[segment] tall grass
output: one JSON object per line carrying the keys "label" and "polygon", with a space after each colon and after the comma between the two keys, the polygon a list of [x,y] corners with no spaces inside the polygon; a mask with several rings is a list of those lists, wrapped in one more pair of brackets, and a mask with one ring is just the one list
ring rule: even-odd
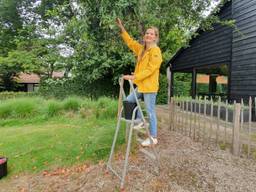
{"label": "tall grass", "polygon": [[95,113],[97,119],[98,118],[111,118],[115,117],[115,116],[117,113],[117,102],[111,99],[106,97],[101,97],[103,98],[99,98],[97,102],[97,106],[96,115]]}
{"label": "tall grass", "polygon": [[117,109],[117,103],[115,100],[105,97],[100,98],[95,101],[87,98],[71,97],[61,100],[52,99],[48,100],[38,97],[25,97],[23,98],[9,99],[0,102],[0,119],[21,118],[29,118],[38,116],[51,117],[57,116],[65,113],[70,112],[76,113],[81,115],[82,117],[87,118],[95,117],[96,119],[101,118],[111,118],[115,116]]}
{"label": "tall grass", "polygon": [[70,97],[66,99],[63,101],[63,107],[65,110],[78,111],[82,103],[82,99],[77,97]]}
{"label": "tall grass", "polygon": [[27,118],[37,114],[40,112],[40,107],[39,103],[42,103],[42,99],[38,97],[36,98],[24,98],[12,99],[8,99],[5,101],[0,103],[0,118]]}
{"label": "tall grass", "polygon": [[54,116],[59,115],[63,108],[63,106],[61,102],[59,101],[53,100],[48,101],[46,104],[45,102],[46,106],[46,110],[42,110],[46,113],[45,115],[49,117],[53,117]]}

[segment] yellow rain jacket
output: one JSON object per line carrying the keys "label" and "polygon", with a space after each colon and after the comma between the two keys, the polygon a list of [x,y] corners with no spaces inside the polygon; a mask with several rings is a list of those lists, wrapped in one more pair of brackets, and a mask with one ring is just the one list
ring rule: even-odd
{"label": "yellow rain jacket", "polygon": [[134,83],[136,84],[138,88],[138,92],[143,93],[155,93],[158,91],[159,87],[159,72],[160,66],[162,62],[162,57],[160,48],[156,46],[151,48],[146,51],[145,52],[142,58],[139,58],[143,50],[143,45],[132,39],[126,31],[125,31],[120,34],[127,45],[134,53],[137,57],[137,62],[134,73],[135,77]]}

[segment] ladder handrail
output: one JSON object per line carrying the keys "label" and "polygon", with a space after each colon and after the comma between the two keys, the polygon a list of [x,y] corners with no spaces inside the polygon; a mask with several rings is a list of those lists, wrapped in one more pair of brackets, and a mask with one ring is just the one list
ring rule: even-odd
{"label": "ladder handrail", "polygon": [[137,97],[136,92],[134,88],[133,83],[131,80],[128,80],[133,93],[134,93],[135,97],[136,103],[139,109],[138,111],[140,111],[142,119],[142,120],[145,124],[146,121],[141,107],[139,101]]}

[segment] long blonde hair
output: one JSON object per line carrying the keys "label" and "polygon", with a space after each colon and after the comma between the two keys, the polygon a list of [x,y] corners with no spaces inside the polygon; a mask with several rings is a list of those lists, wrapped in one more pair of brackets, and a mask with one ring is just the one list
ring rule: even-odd
{"label": "long blonde hair", "polygon": [[[154,26],[149,26],[151,27],[148,27],[146,31],[149,29],[153,29],[154,32],[156,37],[156,44],[160,43],[159,42],[159,32],[158,28]],[[146,50],[146,44],[147,43],[143,42],[143,49],[141,53],[138,57],[138,61],[142,58]]]}

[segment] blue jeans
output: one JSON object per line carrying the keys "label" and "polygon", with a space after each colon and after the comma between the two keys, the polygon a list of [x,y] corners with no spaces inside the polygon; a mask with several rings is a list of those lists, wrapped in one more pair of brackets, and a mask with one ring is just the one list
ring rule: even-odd
{"label": "blue jeans", "polygon": [[[138,99],[144,97],[144,101],[148,117],[149,117],[150,131],[151,136],[153,137],[157,137],[157,119],[155,109],[156,99],[157,93],[139,93],[137,89],[135,89],[136,94]],[[136,100],[133,92],[127,96],[127,101],[132,102],[136,102]],[[137,119],[142,119],[141,113],[138,112],[137,115]]]}

